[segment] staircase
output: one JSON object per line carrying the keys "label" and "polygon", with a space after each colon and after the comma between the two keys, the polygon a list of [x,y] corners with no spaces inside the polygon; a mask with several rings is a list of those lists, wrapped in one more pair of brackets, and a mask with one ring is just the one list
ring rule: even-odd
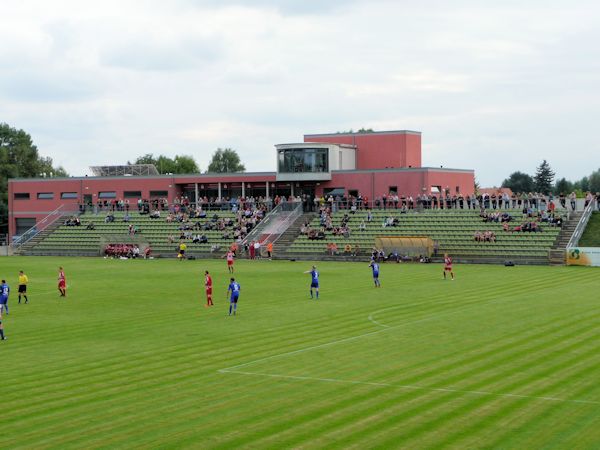
{"label": "staircase", "polygon": [[584,212],[577,212],[571,213],[569,220],[564,222],[560,232],[557,237],[553,247],[549,250],[549,261],[551,265],[565,265],[565,258],[566,248]]}
{"label": "staircase", "polygon": [[313,212],[305,213],[298,217],[279,238],[274,244],[273,252],[276,259],[285,259],[286,257],[287,248],[293,243],[300,233],[300,229],[304,223],[312,221],[316,216],[317,214]]}
{"label": "staircase", "polygon": [[17,255],[24,256],[29,255],[36,245],[43,241],[46,237],[50,235],[63,224],[66,218],[71,216],[72,214],[66,215],[58,219],[53,223],[49,225],[43,230],[38,233],[32,238],[24,244],[17,249],[14,254]]}

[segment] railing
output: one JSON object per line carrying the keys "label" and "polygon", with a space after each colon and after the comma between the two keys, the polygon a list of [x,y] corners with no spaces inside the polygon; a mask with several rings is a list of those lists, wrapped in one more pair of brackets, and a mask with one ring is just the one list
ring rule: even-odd
{"label": "railing", "polygon": [[586,227],[594,209],[595,203],[594,201],[591,201],[585,209],[576,227],[576,228],[567,245],[567,249],[572,248],[577,246],[580,239]]}
{"label": "railing", "polygon": [[63,204],[51,212],[45,217],[28,230],[19,236],[15,236],[11,245],[14,251],[17,251],[24,245],[40,233],[53,224],[62,217],[69,214],[79,214],[77,209],[72,210],[66,209],[64,204]]}
{"label": "railing", "polygon": [[[254,241],[259,241],[263,246],[270,242],[275,242],[303,212],[303,206],[301,202],[282,202],[266,215],[256,228],[249,233],[243,241],[243,244]],[[267,235],[266,238],[261,239],[262,235]]]}

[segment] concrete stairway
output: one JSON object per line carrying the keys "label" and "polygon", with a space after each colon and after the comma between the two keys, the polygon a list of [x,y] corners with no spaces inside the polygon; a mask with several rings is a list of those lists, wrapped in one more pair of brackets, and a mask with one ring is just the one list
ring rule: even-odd
{"label": "concrete stairway", "polygon": [[584,212],[578,212],[571,213],[569,220],[564,222],[560,232],[557,237],[555,242],[549,253],[549,261],[551,265],[565,265],[565,252],[567,245],[573,234]]}
{"label": "concrete stairway", "polygon": [[46,237],[50,235],[64,223],[67,217],[71,217],[72,214],[58,218],[55,222],[48,226],[42,231],[38,233],[32,238],[27,242],[21,246],[16,250],[14,254],[23,256],[30,255],[32,251],[38,243],[42,242]]}
{"label": "concrete stairway", "polygon": [[317,214],[313,212],[303,214],[296,219],[280,237],[275,243],[273,248],[274,258],[277,259],[286,259],[287,248],[293,243],[300,233],[300,229],[304,223],[312,221],[316,216]]}

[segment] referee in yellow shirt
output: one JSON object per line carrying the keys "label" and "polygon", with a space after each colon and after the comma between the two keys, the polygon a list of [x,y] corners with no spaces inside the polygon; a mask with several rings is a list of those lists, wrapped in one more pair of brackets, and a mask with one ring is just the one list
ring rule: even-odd
{"label": "referee in yellow shirt", "polygon": [[18,302],[20,305],[21,301],[21,296],[23,295],[25,300],[25,304],[29,303],[28,302],[27,291],[28,276],[24,274],[23,270],[19,272],[18,283]]}

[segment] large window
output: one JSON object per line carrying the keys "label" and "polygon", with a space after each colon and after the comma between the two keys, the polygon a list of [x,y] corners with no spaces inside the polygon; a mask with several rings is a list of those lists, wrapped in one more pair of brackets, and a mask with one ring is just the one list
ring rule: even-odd
{"label": "large window", "polygon": [[49,199],[54,199],[54,193],[50,192],[42,192],[37,194],[37,198],[40,199],[46,199],[51,200]]}
{"label": "large window", "polygon": [[124,198],[141,198],[142,196],[141,191],[124,191]]}
{"label": "large window", "polygon": [[28,193],[14,193],[14,199],[17,200],[29,200],[30,198],[30,194]]}
{"label": "large window", "polygon": [[104,192],[100,192],[99,191],[98,198],[103,199],[112,199],[116,198],[116,192],[112,191],[105,191]]}
{"label": "large window", "polygon": [[282,149],[278,151],[278,171],[285,173],[329,172],[328,161],[328,149],[316,148],[297,148],[295,149]]}
{"label": "large window", "polygon": [[76,192],[62,192],[61,195],[61,199],[77,199],[78,197],[78,193]]}
{"label": "large window", "polygon": [[150,192],[150,196],[151,198],[160,197],[168,197],[168,191],[158,190],[151,190]]}

